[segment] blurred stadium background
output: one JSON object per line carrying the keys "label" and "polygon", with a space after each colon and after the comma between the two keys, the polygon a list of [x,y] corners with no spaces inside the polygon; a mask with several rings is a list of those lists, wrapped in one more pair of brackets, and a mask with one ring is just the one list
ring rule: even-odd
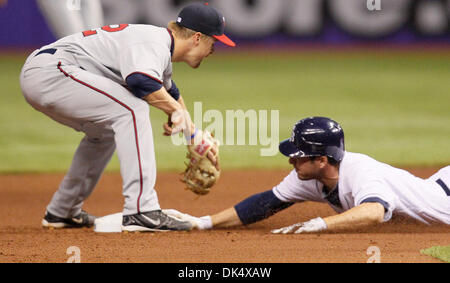
{"label": "blurred stadium background", "polygon": [[[401,166],[437,166],[450,164],[450,37],[449,28],[450,0],[380,0],[381,10],[376,10],[376,0],[216,0],[208,2],[223,13],[227,22],[226,33],[237,42],[238,46],[232,49],[217,45],[216,53],[206,59],[199,69],[191,70],[184,64],[174,64],[174,78],[192,113],[195,101],[203,102],[202,111],[219,110],[225,117],[226,110],[279,110],[279,129],[272,128],[282,139],[289,137],[292,126],[297,120],[310,115],[328,116],[340,122],[346,131],[347,150],[366,153],[382,161]],[[34,0],[10,1],[0,8],[0,104],[0,172],[33,172],[66,171],[76,147],[83,135],[54,122],[31,108],[23,99],[19,85],[19,73],[26,56],[34,49],[56,40],[41,14]],[[186,1],[152,0],[102,0],[106,24],[131,23],[142,23],[166,26],[169,20],[173,20]],[[255,168],[289,168],[286,158],[279,156],[260,156],[261,145],[224,145],[221,150],[222,166],[226,169]],[[172,145],[162,134],[162,125],[166,118],[162,112],[154,110],[151,115],[155,139],[155,148],[159,170],[182,170],[185,148]],[[119,166],[116,156],[107,169],[116,171]],[[203,128],[209,125],[203,120]]]}

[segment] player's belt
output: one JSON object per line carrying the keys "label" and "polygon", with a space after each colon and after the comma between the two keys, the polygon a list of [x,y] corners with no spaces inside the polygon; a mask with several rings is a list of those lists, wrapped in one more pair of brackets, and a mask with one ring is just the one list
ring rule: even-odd
{"label": "player's belt", "polygon": [[436,181],[443,189],[447,195],[448,196],[450,196],[450,190],[444,182],[440,179],[436,180]]}
{"label": "player's belt", "polygon": [[35,56],[37,56],[41,54],[47,53],[48,54],[52,54],[52,55],[58,50],[54,48],[50,48],[48,49],[44,49],[38,52]]}

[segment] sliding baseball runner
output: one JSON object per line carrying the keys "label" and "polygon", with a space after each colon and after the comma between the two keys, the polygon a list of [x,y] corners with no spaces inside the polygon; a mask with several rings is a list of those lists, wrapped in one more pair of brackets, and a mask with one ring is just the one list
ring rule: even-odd
{"label": "sliding baseball runner", "polygon": [[297,203],[311,201],[329,204],[338,214],[322,218],[318,217],[306,222],[301,222],[271,231],[278,234],[345,230],[350,229],[362,229],[372,224],[386,222],[397,215],[404,215],[426,224],[440,223],[450,225],[450,166],[446,166],[427,179],[419,178],[406,171],[378,161],[364,154],[345,151],[343,128],[335,121],[325,117],[311,117],[300,120],[294,127],[290,138],[281,142],[279,146],[280,152],[288,157],[293,169],[278,185],[271,189],[249,197],[234,206],[210,216],[195,217],[172,210],[165,211],[173,216],[183,220],[190,221],[199,229],[207,229],[250,224],[264,219]]}

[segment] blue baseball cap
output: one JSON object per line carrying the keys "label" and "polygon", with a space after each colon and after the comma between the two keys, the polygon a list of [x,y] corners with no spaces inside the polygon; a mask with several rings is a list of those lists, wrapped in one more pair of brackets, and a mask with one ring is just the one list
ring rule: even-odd
{"label": "blue baseball cap", "polygon": [[237,46],[234,42],[224,34],[225,24],[225,19],[220,12],[213,8],[208,5],[208,3],[202,4],[198,3],[194,3],[187,6],[182,9],[178,15],[176,23],[181,26],[204,34],[215,38],[225,44],[232,47]]}

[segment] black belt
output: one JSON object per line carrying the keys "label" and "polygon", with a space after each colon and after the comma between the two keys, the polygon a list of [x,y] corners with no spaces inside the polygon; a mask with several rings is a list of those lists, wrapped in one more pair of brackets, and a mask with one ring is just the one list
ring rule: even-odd
{"label": "black belt", "polygon": [[436,181],[443,189],[447,195],[448,196],[450,196],[450,190],[444,182],[440,179],[436,180]]}
{"label": "black belt", "polygon": [[35,56],[46,53],[54,55],[53,54],[58,50],[54,48],[50,48],[48,49],[44,49],[38,52]]}

